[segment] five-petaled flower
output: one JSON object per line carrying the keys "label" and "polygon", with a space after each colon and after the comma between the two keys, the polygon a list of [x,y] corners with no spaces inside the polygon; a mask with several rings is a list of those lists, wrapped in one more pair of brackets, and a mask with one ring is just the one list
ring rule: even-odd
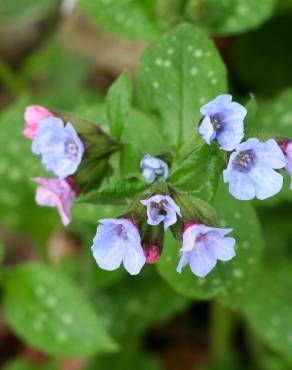
{"label": "five-petaled flower", "polygon": [[183,253],[177,268],[177,272],[181,273],[182,268],[189,264],[192,272],[199,277],[205,277],[215,266],[218,260],[225,261],[229,261],[235,256],[235,252],[234,248],[235,244],[235,239],[231,237],[224,237],[234,229],[226,229],[210,227],[202,224],[192,224],[190,225],[186,225],[183,235],[183,243],[181,251]]}
{"label": "five-petaled flower", "polygon": [[144,205],[147,206],[147,223],[150,225],[157,225],[161,222],[163,222],[165,230],[177,222],[177,215],[181,216],[180,208],[173,200],[170,196],[166,195],[154,195],[148,199],[139,201]]}
{"label": "five-petaled flower", "polygon": [[168,175],[168,166],[164,161],[160,159],[147,154],[143,158],[140,163],[140,164],[145,182],[150,183],[154,182],[157,177],[160,176],[165,180],[167,179]]}
{"label": "five-petaled flower", "polygon": [[266,142],[261,142],[255,138],[249,138],[246,142],[239,144],[235,152],[231,153],[227,169],[223,171],[224,182],[229,184],[229,191],[234,197],[240,200],[249,200],[255,197],[262,200],[274,195],[281,190],[283,182],[283,176],[274,170],[283,168],[286,163],[284,155],[275,140],[271,139]]}
{"label": "five-petaled flower", "polygon": [[77,134],[72,124],[69,122],[65,125],[60,118],[52,117],[54,118],[43,119],[39,125],[38,134],[33,139],[32,146],[32,150],[34,154],[42,156],[42,163],[46,165],[46,170],[55,174],[58,178],[63,179],[75,173],[82,159],[84,151],[84,146]]}
{"label": "five-petaled flower", "polygon": [[224,94],[218,96],[212,101],[202,106],[200,111],[203,116],[199,131],[206,143],[210,145],[211,141],[216,139],[220,145],[221,149],[228,151],[233,151],[243,138],[244,136],[244,126],[243,122],[247,112],[246,108],[236,102],[232,102],[232,95]]}
{"label": "five-petaled flower", "polygon": [[127,271],[132,275],[138,274],[145,263],[146,259],[144,255],[139,232],[136,226],[129,219],[102,219],[99,226],[98,226],[96,235],[93,241],[92,249],[93,255],[99,267],[103,269],[111,271],[119,268],[122,262]]}
{"label": "five-petaled flower", "polygon": [[26,107],[24,116],[25,122],[25,127],[23,131],[23,135],[28,138],[32,139],[37,135],[39,126],[42,120],[46,118],[49,118],[54,117],[53,113],[52,113],[45,108],[41,106],[36,105],[33,105]]}
{"label": "five-petaled flower", "polygon": [[39,205],[43,206],[56,207],[61,217],[62,222],[66,227],[71,221],[71,210],[73,202],[76,197],[76,192],[72,189],[68,180],[53,179],[39,178],[34,178],[31,180],[41,185],[37,188],[36,195],[36,201]]}

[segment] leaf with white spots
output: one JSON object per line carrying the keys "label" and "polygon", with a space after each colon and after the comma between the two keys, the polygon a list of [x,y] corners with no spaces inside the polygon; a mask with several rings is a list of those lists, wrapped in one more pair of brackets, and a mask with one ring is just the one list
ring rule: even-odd
{"label": "leaf with white spots", "polygon": [[158,263],[158,269],[160,273],[173,288],[180,293],[193,298],[207,299],[215,297],[227,305],[236,306],[241,303],[252,285],[257,271],[260,259],[262,242],[259,222],[256,214],[252,206],[248,203],[238,201],[229,195],[225,187],[220,186],[216,198],[215,204],[219,220],[219,227],[228,228],[234,228],[234,231],[229,235],[234,237],[237,241],[236,250],[236,255],[231,261],[225,262],[218,261],[216,267],[204,278],[199,278],[192,274],[188,265],[183,269],[181,274],[177,274],[176,270],[180,257],[180,244],[171,237],[170,232],[166,237],[163,253]]}
{"label": "leaf with white spots", "polygon": [[219,94],[226,92],[226,72],[225,67],[215,47],[203,31],[190,25],[184,24],[168,32],[161,38],[152,43],[146,50],[140,61],[138,71],[139,86],[147,108],[157,117],[157,124],[167,141],[176,147],[180,147],[186,141],[195,136],[200,116],[199,110],[201,105],[214,98]]}
{"label": "leaf with white spots", "polygon": [[16,334],[31,346],[47,353],[63,356],[87,356],[102,351],[111,351],[115,349],[115,345],[106,332],[101,321],[97,316],[92,308],[79,291],[77,287],[63,274],[43,264],[36,263],[23,265],[12,269],[6,273],[4,280],[4,306],[5,318]]}
{"label": "leaf with white spots", "polygon": [[267,131],[273,135],[290,138],[292,139],[292,88],[288,88],[290,89],[285,90],[273,98],[260,102],[257,115],[257,118],[254,123],[254,128],[258,130],[263,132]]}
{"label": "leaf with white spots", "polygon": [[189,0],[185,10],[186,15],[197,24],[208,29],[211,32],[218,34],[233,34],[238,33],[257,27],[272,15],[274,9],[276,4],[276,0]]}
{"label": "leaf with white spots", "polygon": [[292,267],[291,262],[284,262],[264,268],[254,281],[253,289],[247,300],[242,308],[246,318],[252,328],[270,348],[282,355],[292,362],[292,354],[291,350],[292,342],[292,320],[291,301],[292,297],[291,292],[292,277],[291,272]]}
{"label": "leaf with white spots", "polygon": [[90,17],[95,23],[106,31],[116,33],[121,36],[132,39],[147,39],[155,37],[159,34],[159,30],[155,16],[155,1],[151,0],[144,1],[138,0],[117,0],[119,1],[111,0],[79,0],[79,5]]}

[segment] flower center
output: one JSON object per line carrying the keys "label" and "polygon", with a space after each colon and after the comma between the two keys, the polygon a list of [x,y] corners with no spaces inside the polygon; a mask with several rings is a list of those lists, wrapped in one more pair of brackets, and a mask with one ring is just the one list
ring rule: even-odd
{"label": "flower center", "polygon": [[78,153],[79,149],[76,143],[72,140],[68,140],[65,145],[65,150],[67,154],[71,157],[76,157]]}
{"label": "flower center", "polygon": [[202,242],[205,238],[206,234],[200,233],[198,234],[197,234],[195,242]]}
{"label": "flower center", "polygon": [[214,115],[210,117],[210,120],[212,124],[215,131],[218,132],[222,130],[223,128],[223,126],[221,122],[220,118],[218,114],[214,114]]}
{"label": "flower center", "polygon": [[123,239],[127,239],[128,238],[127,231],[125,227],[126,226],[119,224],[121,225],[117,225],[116,230],[117,235],[121,238]]}
{"label": "flower center", "polygon": [[245,173],[249,172],[254,165],[256,160],[256,156],[255,152],[251,149],[240,152],[237,156],[236,156],[233,162],[233,168],[240,172],[244,172]]}

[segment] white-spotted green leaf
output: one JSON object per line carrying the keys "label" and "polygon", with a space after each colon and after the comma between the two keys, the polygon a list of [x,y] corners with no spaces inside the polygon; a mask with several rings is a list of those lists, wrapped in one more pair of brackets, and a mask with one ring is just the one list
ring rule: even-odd
{"label": "white-spotted green leaf", "polygon": [[35,263],[16,267],[7,272],[4,279],[4,306],[5,318],[16,334],[31,346],[51,354],[63,356],[87,356],[102,351],[110,351],[115,349],[115,345],[106,332],[101,321],[96,315],[93,309],[85,299],[74,284],[63,273],[43,264]]}
{"label": "white-spotted green leaf", "polygon": [[106,31],[115,33],[122,37],[133,39],[147,39],[155,37],[159,32],[157,21],[155,17],[154,8],[156,1],[150,0],[121,0],[117,1],[111,0],[79,0],[79,5],[89,16],[95,23]]}
{"label": "white-spotted green leaf", "polygon": [[214,45],[204,32],[197,28],[187,24],[183,24],[168,32],[161,38],[152,43],[146,50],[140,61],[138,72],[139,86],[147,108],[156,115],[158,128],[170,144],[176,147],[180,147],[186,141],[195,136],[200,116],[199,110],[201,105],[214,98],[219,94],[226,92],[226,72],[225,67]]}
{"label": "white-spotted green leaf", "polygon": [[292,89],[290,88],[285,90],[273,98],[260,102],[256,121],[254,123],[254,128],[264,132],[266,131],[271,134],[277,136],[284,137],[292,139]]}
{"label": "white-spotted green leaf", "polygon": [[291,276],[291,271],[292,267],[291,262],[282,262],[269,267],[265,267],[257,277],[254,282],[252,291],[242,308],[246,318],[252,328],[269,347],[288,359],[292,364],[292,354],[291,350],[292,340],[292,334],[291,287],[292,281]]}
{"label": "white-spotted green leaf", "polygon": [[185,12],[187,16],[199,25],[204,27],[216,34],[233,34],[242,32],[254,28],[258,26],[271,16],[276,4],[276,0],[197,0],[190,0],[187,4]]}
{"label": "white-spotted green leaf", "polygon": [[225,187],[221,185],[216,198],[215,205],[219,221],[219,227],[228,228],[234,228],[234,230],[230,235],[236,239],[236,256],[231,261],[225,262],[218,262],[215,268],[204,278],[199,278],[192,274],[189,265],[185,267],[180,275],[176,271],[180,256],[180,244],[172,238],[170,234],[166,235],[166,239],[162,256],[160,258],[158,264],[158,269],[160,273],[173,288],[180,293],[192,298],[207,299],[212,297],[216,297],[226,305],[235,306],[239,304],[244,298],[253,283],[260,259],[261,246],[262,242],[259,222],[256,214],[250,203],[241,202],[234,199],[227,191]]}
{"label": "white-spotted green leaf", "polygon": [[129,73],[126,70],[113,84],[108,91],[106,98],[107,110],[107,115],[109,124],[111,129],[111,133],[115,138],[120,139],[130,111],[132,100],[132,85]]}

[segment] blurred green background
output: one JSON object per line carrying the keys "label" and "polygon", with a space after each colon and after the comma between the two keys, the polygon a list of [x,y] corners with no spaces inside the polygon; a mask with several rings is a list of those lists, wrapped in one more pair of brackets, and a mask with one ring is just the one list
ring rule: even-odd
{"label": "blurred green background", "polygon": [[[195,279],[180,285],[165,267],[172,252],[167,252],[158,266],[146,266],[138,277],[129,277],[122,269],[109,273],[98,269],[91,255],[90,247],[98,218],[118,216],[124,208],[111,206],[73,205],[73,224],[64,230],[55,209],[37,207],[34,200],[35,185],[28,178],[45,174],[38,160],[30,153],[30,143],[22,136],[24,107],[30,104],[44,105],[48,108],[71,112],[92,120],[107,129],[104,97],[110,85],[124,69],[129,69],[135,85],[138,61],[147,45],[180,23],[187,22],[197,26],[212,38],[227,68],[230,91],[236,99],[245,103],[251,95],[256,97],[258,110],[252,124],[261,131],[267,130],[273,134],[292,138],[292,0],[99,0],[37,0],[0,0],[0,261],[1,300],[0,317],[0,367],[6,370],[54,369],[75,370],[292,370],[292,229],[291,225],[292,203],[288,177],[281,193],[268,201],[255,203],[250,207],[222,198],[217,207],[226,208],[226,215],[241,232],[244,270],[236,268],[226,272],[226,285],[221,286],[220,280]],[[155,131],[154,124],[140,108],[140,98],[136,95],[129,120],[143,122],[142,146],[146,134]],[[154,151],[167,144],[159,137],[146,145]]]}

